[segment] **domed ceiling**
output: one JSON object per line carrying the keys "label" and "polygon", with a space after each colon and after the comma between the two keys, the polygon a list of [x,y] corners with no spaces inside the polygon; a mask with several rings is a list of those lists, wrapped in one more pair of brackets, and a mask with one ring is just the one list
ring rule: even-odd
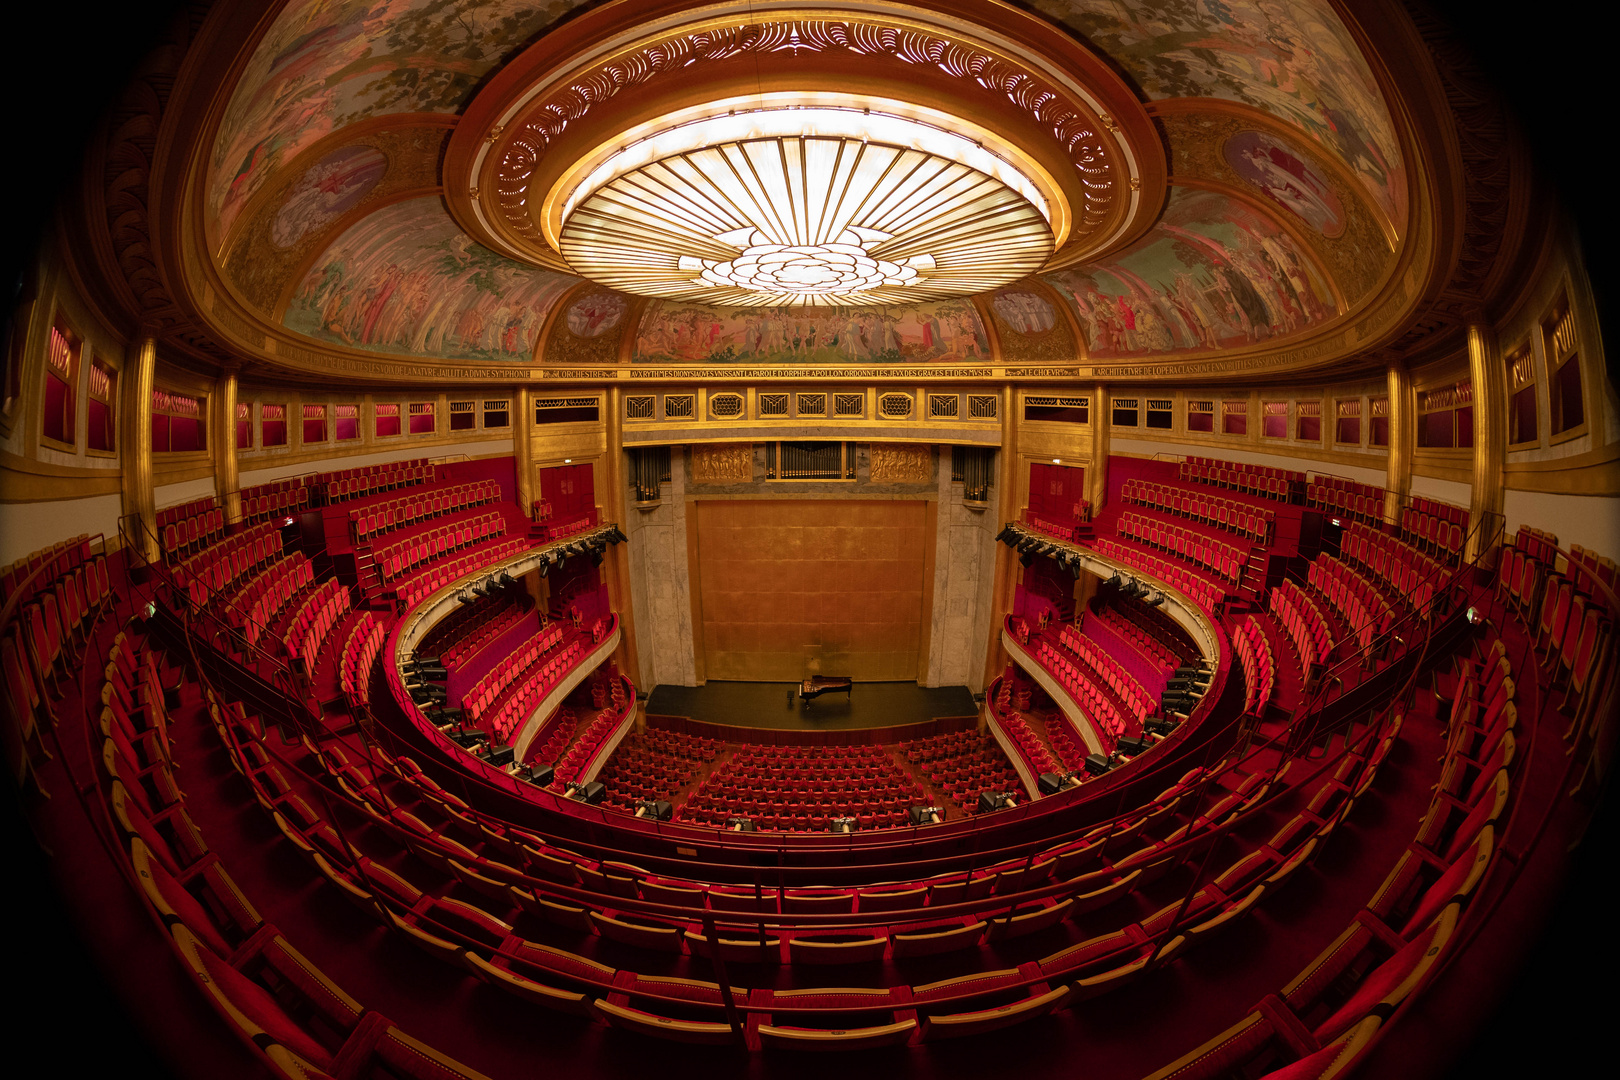
{"label": "domed ceiling", "polygon": [[1181,361],[1236,353],[1251,367],[1301,368],[1357,336],[1352,324],[1397,294],[1417,191],[1382,81],[1328,0],[1038,0],[1018,7],[988,2],[683,4],[672,0],[288,0],[239,60],[197,163],[193,212],[224,291],[271,336],[305,345],[308,354],[504,365],[525,377],[532,366],[642,365],[754,373],[810,365],[867,372],[900,365],[987,376],[990,363],[1141,362]]}

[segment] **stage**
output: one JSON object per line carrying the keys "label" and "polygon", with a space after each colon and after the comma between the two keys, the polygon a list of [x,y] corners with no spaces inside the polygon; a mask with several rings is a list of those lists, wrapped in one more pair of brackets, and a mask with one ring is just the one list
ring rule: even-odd
{"label": "stage", "polygon": [[698,688],[659,684],[653,689],[645,708],[649,715],[675,716],[720,725],[761,729],[819,731],[884,728],[923,723],[942,717],[974,717],[979,710],[966,686],[923,688],[912,682],[856,682],[849,694],[834,691],[806,702],[798,699],[798,683],[711,681]]}

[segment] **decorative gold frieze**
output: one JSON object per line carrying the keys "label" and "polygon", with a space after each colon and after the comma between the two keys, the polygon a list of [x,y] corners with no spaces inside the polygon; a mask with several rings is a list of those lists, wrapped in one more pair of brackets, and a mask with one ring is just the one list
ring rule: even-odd
{"label": "decorative gold frieze", "polygon": [[872,443],[870,447],[869,457],[870,467],[869,474],[873,483],[927,483],[933,479],[933,447],[924,445]]}
{"label": "decorative gold frieze", "polygon": [[700,444],[691,446],[688,451],[693,483],[701,484],[751,482],[753,478],[753,446],[748,443],[732,443],[728,444]]}

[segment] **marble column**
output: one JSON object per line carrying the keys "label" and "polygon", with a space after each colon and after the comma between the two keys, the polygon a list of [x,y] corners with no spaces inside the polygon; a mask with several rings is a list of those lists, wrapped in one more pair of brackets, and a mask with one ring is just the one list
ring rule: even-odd
{"label": "marble column", "polygon": [[155,338],[143,335],[137,342],[134,362],[128,365],[122,381],[124,398],[121,411],[122,509],[126,523],[139,554],[149,561],[157,561],[161,556],[156,527],[152,440],[152,397],[154,386],[156,350]]}
{"label": "marble column", "polygon": [[1410,494],[1417,424],[1415,391],[1410,372],[1401,363],[1392,363],[1387,367],[1388,428],[1384,520],[1388,524],[1399,525],[1403,508]]}
{"label": "marble column", "polygon": [[1503,480],[1506,453],[1507,411],[1506,376],[1494,328],[1483,321],[1468,326],[1469,368],[1474,397],[1474,438],[1469,538],[1466,553],[1468,559],[1479,559],[1484,567],[1494,565],[1496,551],[1502,540],[1501,528],[1505,494]]}
{"label": "marble column", "polygon": [[214,440],[215,480],[216,495],[228,526],[239,525],[242,520],[242,513],[239,477],[236,415],[238,398],[238,375],[233,369],[221,373],[216,382],[215,395],[217,421]]}
{"label": "marble column", "polygon": [[[1015,414],[1018,401],[1016,388],[1009,384],[1000,393],[1001,440],[995,477],[999,488],[997,532],[1006,523],[1017,520],[1020,516],[1019,475],[1023,467],[1018,450],[1018,418]],[[990,620],[985,639],[986,648],[983,685],[987,687],[1000,672],[1007,661],[999,630],[999,620],[1011,607],[1018,580],[1019,564],[1016,555],[1006,545],[997,543],[995,549]]]}
{"label": "marble column", "polygon": [[[597,477],[602,522],[617,523],[624,532],[626,501],[625,497],[627,452],[623,444],[623,391],[618,387],[609,387],[605,396],[607,444],[601,474]],[[630,557],[626,543],[609,546],[604,563],[605,576],[613,609],[618,613],[622,628],[621,641],[617,656],[621,671],[639,673],[638,653],[630,575]]]}

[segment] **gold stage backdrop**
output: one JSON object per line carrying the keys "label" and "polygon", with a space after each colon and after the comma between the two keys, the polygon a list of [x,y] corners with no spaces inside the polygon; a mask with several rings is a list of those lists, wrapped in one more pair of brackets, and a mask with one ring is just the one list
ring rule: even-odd
{"label": "gold stage backdrop", "polygon": [[913,681],[917,676],[923,614],[927,505],[924,501],[738,501],[699,501],[696,508],[702,643],[707,679],[796,682],[813,673],[854,677],[858,681]]}

